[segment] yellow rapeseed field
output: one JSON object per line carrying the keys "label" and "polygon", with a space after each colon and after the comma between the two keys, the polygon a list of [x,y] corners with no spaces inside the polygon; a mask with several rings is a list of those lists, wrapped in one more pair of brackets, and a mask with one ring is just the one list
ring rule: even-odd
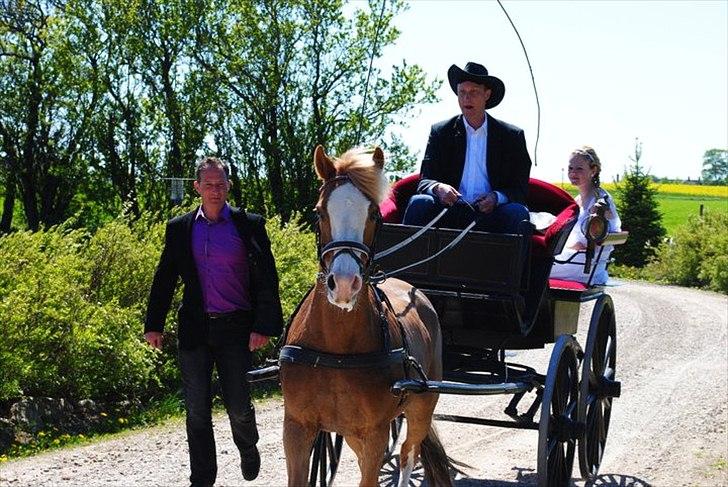
{"label": "yellow rapeseed field", "polygon": [[[711,185],[654,183],[654,187],[658,189],[658,194],[663,194],[699,197],[728,198],[728,185]],[[615,183],[603,183],[602,187],[611,193],[615,192]],[[569,184],[565,184],[564,189],[572,193],[576,193],[576,188]],[[559,182],[553,184],[560,186]]]}

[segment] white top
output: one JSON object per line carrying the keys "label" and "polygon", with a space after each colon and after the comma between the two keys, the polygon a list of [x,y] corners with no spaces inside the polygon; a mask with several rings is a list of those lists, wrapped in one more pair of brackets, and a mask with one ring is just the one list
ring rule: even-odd
{"label": "white top", "polygon": [[[492,191],[487,170],[487,115],[484,122],[477,130],[470,125],[465,117],[463,118],[466,134],[466,152],[463,173],[458,190],[465,201],[472,203],[477,199],[488,194]],[[507,198],[501,192],[496,192],[499,205],[507,202]]]}
{"label": "white top", "polygon": [[[591,196],[584,204],[576,198],[580,206],[579,216],[577,221],[568,237],[563,250],[559,255],[555,256],[556,260],[564,261],[569,259],[578,251],[574,249],[579,245],[586,247],[587,239],[584,233],[584,229],[592,209],[596,202],[595,194]],[[587,283],[591,273],[584,274],[585,253],[581,253],[575,256],[570,263],[561,264],[554,262],[550,276],[552,278],[575,281]],[[602,254],[597,262],[596,258],[600,250],[599,246],[595,250],[595,257],[591,264],[596,267],[591,284],[605,284],[608,279],[606,264],[613,249],[613,245],[603,246]],[[605,214],[609,227],[609,232],[621,232],[621,221],[617,213],[613,198],[603,189],[599,188],[600,197],[605,195],[608,197],[609,209]]]}

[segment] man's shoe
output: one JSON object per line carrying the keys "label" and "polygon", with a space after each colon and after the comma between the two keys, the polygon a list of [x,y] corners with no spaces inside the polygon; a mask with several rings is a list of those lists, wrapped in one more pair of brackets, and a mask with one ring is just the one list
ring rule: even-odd
{"label": "man's shoe", "polygon": [[250,481],[256,479],[259,473],[261,461],[260,455],[257,447],[253,446],[252,448],[242,453],[241,468],[244,479]]}

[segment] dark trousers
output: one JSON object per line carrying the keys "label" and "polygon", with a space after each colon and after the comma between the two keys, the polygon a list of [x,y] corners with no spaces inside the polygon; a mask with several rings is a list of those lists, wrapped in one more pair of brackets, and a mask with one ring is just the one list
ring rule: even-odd
{"label": "dark trousers", "polygon": [[[497,206],[493,212],[487,215],[483,215],[459,200],[456,204],[452,206],[444,216],[437,222],[436,226],[443,228],[463,229],[476,219],[478,220],[473,230],[490,232],[518,234],[522,233],[520,226],[521,221],[530,219],[528,210],[524,205],[517,203],[508,203]],[[423,226],[431,220],[445,207],[431,195],[419,194],[412,197],[407,207],[403,221],[403,224]]]}
{"label": "dark trousers", "polygon": [[207,319],[205,325],[208,330],[206,342],[191,350],[178,350],[186,410],[186,424],[191,470],[190,480],[192,484],[211,485],[215,482],[217,472],[216,453],[212,421],[212,377],[213,365],[217,370],[223,401],[230,421],[234,442],[241,454],[257,444],[258,436],[254,411],[250,398],[249,386],[244,376],[251,366],[251,353],[248,347],[250,331],[250,315],[244,312],[230,318]]}

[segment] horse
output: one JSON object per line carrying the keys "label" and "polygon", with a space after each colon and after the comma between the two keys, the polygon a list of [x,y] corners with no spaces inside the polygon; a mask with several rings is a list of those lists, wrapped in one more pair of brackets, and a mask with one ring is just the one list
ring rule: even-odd
{"label": "horse", "polygon": [[403,413],[407,421],[407,435],[401,447],[399,486],[407,486],[417,460],[421,457],[429,485],[452,485],[450,473],[451,464],[431,422],[439,394],[429,392],[397,398],[390,390],[391,385],[417,368],[430,379],[442,380],[442,338],[437,313],[425,295],[404,281],[390,278],[376,286],[370,282],[374,243],[381,218],[379,207],[389,188],[383,169],[385,156],[379,147],[371,151],[352,149],[337,158],[328,157],[321,145],[314,150],[314,168],[322,184],[316,208],[318,216],[319,277],[291,320],[280,356],[280,379],[284,400],[283,438],[289,486],[306,486],[311,448],[319,430],[341,434],[357,457],[361,475],[360,486],[376,486],[388,444],[391,421]]}

